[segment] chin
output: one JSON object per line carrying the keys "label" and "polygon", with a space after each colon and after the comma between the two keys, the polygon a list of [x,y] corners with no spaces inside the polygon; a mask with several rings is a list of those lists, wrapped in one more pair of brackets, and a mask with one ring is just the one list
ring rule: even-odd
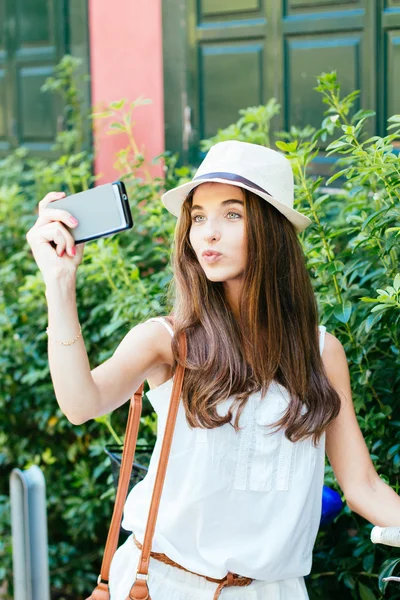
{"label": "chin", "polygon": [[239,275],[239,273],[229,274],[231,273],[221,273],[213,272],[205,270],[205,274],[208,280],[212,282],[221,282],[221,283],[237,278]]}
{"label": "chin", "polygon": [[222,282],[226,281],[226,279],[220,276],[214,275],[212,275],[206,274],[207,279],[212,282],[216,283],[217,282]]}

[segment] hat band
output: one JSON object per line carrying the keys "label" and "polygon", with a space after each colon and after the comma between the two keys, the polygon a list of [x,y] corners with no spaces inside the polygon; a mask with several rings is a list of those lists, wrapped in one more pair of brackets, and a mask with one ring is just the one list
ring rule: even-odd
{"label": "hat band", "polygon": [[241,183],[258,191],[260,191],[272,197],[270,193],[261,187],[249,180],[239,175],[231,173],[223,172],[213,172],[215,173],[210,173],[198,176],[193,178],[193,182],[200,179],[225,179],[231,181],[238,182],[236,183]]}

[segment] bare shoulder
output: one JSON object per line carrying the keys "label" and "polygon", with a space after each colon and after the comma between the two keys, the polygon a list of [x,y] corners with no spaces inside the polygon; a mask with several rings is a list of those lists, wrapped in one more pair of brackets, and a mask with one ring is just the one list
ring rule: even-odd
{"label": "bare shoulder", "polygon": [[[171,345],[172,341],[172,337],[171,333],[164,324],[159,321],[147,321],[142,324],[147,327],[150,335],[155,338],[159,351],[159,353],[164,363],[172,367],[174,363],[174,359]],[[170,321],[167,317],[162,317],[169,325],[173,331],[173,327]]]}
{"label": "bare shoulder", "polygon": [[324,346],[322,354],[322,359],[326,373],[330,381],[338,391],[340,390],[345,392],[347,396],[349,395],[350,385],[350,377],[348,363],[344,347],[338,338],[329,332],[326,332]]}
{"label": "bare shoulder", "polygon": [[324,361],[325,359],[330,360],[337,358],[340,356],[345,356],[345,352],[343,346],[338,338],[332,334],[327,331],[326,330],[324,344],[322,355]]}
{"label": "bare shoulder", "polygon": [[168,369],[172,370],[173,356],[171,345],[171,335],[164,325],[158,322],[148,321],[136,325],[126,334],[111,357],[91,371],[93,380],[99,390],[99,401],[95,412],[88,418],[94,418],[112,411],[122,405],[139,387],[145,379],[155,381],[152,376],[157,373],[157,377],[165,376]]}
{"label": "bare shoulder", "polygon": [[157,357],[156,366],[161,363],[166,363],[172,366],[174,362],[171,344],[172,338],[171,334],[165,326],[158,321],[145,321],[132,328],[126,335],[119,349],[130,354],[134,349],[136,354],[140,350],[140,346],[151,347],[153,355]]}
{"label": "bare shoulder", "polygon": [[[158,340],[159,352],[161,362],[155,365],[153,369],[147,374],[147,379],[151,391],[164,383],[172,377],[172,368],[174,363],[174,359],[171,345],[172,339],[171,331],[167,329],[166,325],[158,321],[150,321],[145,323],[148,326],[152,327],[152,334],[157,336]],[[170,321],[164,317],[162,318],[168,323],[172,330],[172,325]]]}

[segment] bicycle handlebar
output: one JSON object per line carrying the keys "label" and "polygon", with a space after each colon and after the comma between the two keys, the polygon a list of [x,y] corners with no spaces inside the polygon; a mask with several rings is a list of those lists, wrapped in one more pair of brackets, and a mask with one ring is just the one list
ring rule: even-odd
{"label": "bicycle handlebar", "polygon": [[400,527],[383,527],[375,526],[371,531],[371,541],[376,544],[382,544],[395,547],[400,547]]}

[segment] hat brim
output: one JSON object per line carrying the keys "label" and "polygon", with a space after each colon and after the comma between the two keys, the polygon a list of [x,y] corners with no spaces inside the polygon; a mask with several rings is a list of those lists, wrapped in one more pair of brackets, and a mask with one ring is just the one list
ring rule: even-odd
{"label": "hat brim", "polygon": [[295,226],[297,232],[301,232],[312,223],[311,219],[297,211],[278,201],[268,194],[255,189],[243,183],[229,180],[221,178],[202,178],[201,180],[188,182],[170,190],[164,193],[162,197],[162,202],[166,209],[175,216],[179,216],[181,207],[190,191],[204,183],[222,183],[236,186],[251,191],[271,204],[291,221]]}

